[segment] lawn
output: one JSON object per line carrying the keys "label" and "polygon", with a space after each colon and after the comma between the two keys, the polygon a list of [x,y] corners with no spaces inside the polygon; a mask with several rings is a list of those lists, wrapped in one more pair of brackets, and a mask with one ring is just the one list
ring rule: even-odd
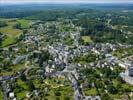
{"label": "lawn", "polygon": [[26,93],[29,93],[25,91],[21,92],[20,92],[16,94],[17,98],[20,100],[26,100],[24,98],[26,97]]}
{"label": "lawn", "polygon": [[28,91],[28,87],[26,83],[27,82],[24,82],[19,79],[17,81],[17,86],[19,86],[15,88],[15,93],[17,97],[17,99],[21,100],[21,99],[25,98],[26,94]]}
{"label": "lawn", "polygon": [[133,55],[133,48],[127,48],[123,49],[120,49],[113,52],[112,53],[113,55],[119,58],[123,58],[128,56]]}
{"label": "lawn", "polygon": [[88,36],[82,36],[82,40],[86,43],[92,43],[92,41],[90,37]]}
{"label": "lawn", "polygon": [[21,28],[26,29],[24,28],[29,28],[30,26],[30,20],[20,19],[16,21],[18,21],[21,25]]}
{"label": "lawn", "polygon": [[[15,73],[13,72],[21,71],[19,70],[24,69],[24,64],[18,64],[13,66],[9,66],[5,67],[8,69],[6,70],[2,70],[0,73],[0,75],[5,75],[3,76],[7,75],[11,75]],[[8,71],[9,70],[11,71]]]}
{"label": "lawn", "polygon": [[0,100],[2,100],[2,96],[3,98],[2,93],[2,89],[0,87]]}
{"label": "lawn", "polygon": [[[64,100],[66,98],[64,97],[69,97],[70,100],[73,100],[73,97],[74,93],[73,95],[74,91],[73,88],[70,86],[66,86],[58,88],[54,89],[52,87],[48,93],[50,95],[45,97],[49,100],[57,100],[57,98],[60,98],[60,100]],[[54,92],[56,91],[60,92],[60,96],[55,96]]]}
{"label": "lawn", "polygon": [[85,89],[84,91],[85,95],[90,96],[90,95],[95,96],[97,95],[97,91],[96,88],[91,88],[93,89]]}
{"label": "lawn", "polygon": [[[47,95],[43,98],[47,98],[49,100],[57,100],[57,98],[60,98],[60,100],[64,100],[64,99],[66,96],[70,98],[70,100],[73,100],[73,97],[74,93],[73,95],[74,91],[72,87],[71,88],[71,83],[67,82],[68,85],[65,85],[63,86],[64,79],[62,78],[54,78],[48,79],[48,78],[42,81],[44,82],[42,83],[38,81],[40,80],[36,79],[33,81],[35,86],[35,87],[39,89],[40,87],[40,90],[44,89],[46,87],[50,88],[47,90],[50,90],[46,93]],[[60,96],[56,96],[55,93],[56,92],[60,92]]]}
{"label": "lawn", "polygon": [[49,85],[53,88],[56,88],[64,86],[63,84],[64,80],[63,78],[57,79],[48,79],[48,77],[45,81],[45,84]]}
{"label": "lawn", "polygon": [[16,42],[17,39],[15,38],[19,37],[20,34],[22,34],[22,30],[16,29],[13,28],[14,25],[18,23],[15,21],[11,21],[7,20],[7,22],[8,26],[4,27],[2,27],[0,28],[0,32],[4,34],[5,36],[6,34],[6,37],[3,42],[3,45],[1,46],[5,47],[10,45]]}

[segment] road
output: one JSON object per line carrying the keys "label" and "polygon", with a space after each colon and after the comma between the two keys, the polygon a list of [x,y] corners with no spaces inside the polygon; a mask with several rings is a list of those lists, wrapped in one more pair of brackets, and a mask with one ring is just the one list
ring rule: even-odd
{"label": "road", "polygon": [[7,92],[6,81],[3,81],[1,85],[2,85],[3,95],[3,100],[8,100],[7,96]]}

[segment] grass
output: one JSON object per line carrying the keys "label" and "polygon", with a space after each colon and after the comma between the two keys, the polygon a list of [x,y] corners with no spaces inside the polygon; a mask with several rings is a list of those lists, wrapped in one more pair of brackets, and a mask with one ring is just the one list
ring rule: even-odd
{"label": "grass", "polygon": [[[59,100],[64,100],[66,100],[64,98],[66,97],[64,96],[47,96],[49,97],[45,97],[49,100],[58,100],[57,98],[59,98]],[[75,100],[73,98],[68,96],[70,99],[71,100]]]}
{"label": "grass", "polygon": [[28,90],[29,89],[25,81],[24,83],[22,80],[18,79],[17,82],[18,85],[22,87],[23,87],[24,90]]}
{"label": "grass", "polygon": [[21,28],[26,29],[24,28],[29,28],[30,26],[30,20],[20,19],[16,21],[18,21],[21,25]]}
{"label": "grass", "polygon": [[18,95],[16,95],[19,100],[24,99],[26,97],[26,93],[28,93],[24,91],[22,92],[16,94]]}
{"label": "grass", "polygon": [[[20,100],[25,98],[27,91],[28,93],[27,89],[28,91],[28,87],[26,83],[27,82],[24,82],[19,79],[17,81],[17,85],[20,86],[15,88],[15,93],[17,97],[17,99],[19,99]],[[20,89],[21,86],[22,89]]]}
{"label": "grass", "polygon": [[[50,85],[52,85],[50,86],[54,88],[63,86],[63,83],[64,79],[63,79],[59,78],[61,79],[47,79],[45,81],[46,84]],[[61,83],[57,83],[57,80],[60,82]]]}
{"label": "grass", "polygon": [[[118,81],[116,79],[112,79],[114,80],[112,81],[115,87],[119,84],[121,84],[122,89],[132,89],[133,91],[133,86],[132,86],[128,84],[124,84],[126,83],[122,84]],[[110,97],[120,99],[122,99],[122,97],[121,93],[116,93],[118,94],[110,94],[109,93]],[[117,89],[118,89],[118,88],[117,87]]]}
{"label": "grass", "polygon": [[90,95],[95,96],[97,95],[97,91],[96,88],[91,88],[93,89],[85,89],[84,91],[85,95],[90,96]]}
{"label": "grass", "polygon": [[[61,86],[59,85],[63,84],[64,79],[62,78],[49,78],[51,79],[47,78],[48,79],[45,79],[43,83],[40,83],[38,79],[36,79],[33,81],[35,86],[35,87],[39,89],[41,86],[41,89],[40,90],[45,88],[46,87],[50,88],[48,89],[50,90],[46,93],[49,94],[43,98],[47,98],[49,100],[56,100],[58,98],[61,100],[65,100],[63,99],[67,96],[71,99],[69,100],[73,100],[73,95],[74,91],[72,87],[71,88],[69,81],[68,84],[70,85]],[[61,93],[61,95],[59,96],[55,96],[55,92],[54,94],[55,90],[57,93],[57,91]],[[59,82],[61,83],[56,83],[57,80],[61,81]]]}
{"label": "grass", "polygon": [[118,57],[119,58],[123,58],[127,56],[133,55],[133,48],[126,48],[124,49],[117,50],[111,53],[113,54],[113,55]]}
{"label": "grass", "polygon": [[16,72],[24,68],[24,64],[16,64],[18,65],[11,66],[7,66],[7,69],[11,69],[11,71],[6,70],[2,71],[1,71],[0,75],[5,75],[3,76],[7,75],[11,75],[15,73],[13,72]]}
{"label": "grass", "polygon": [[82,40],[86,43],[92,43],[92,41],[90,37],[88,36],[82,36]]}
{"label": "grass", "polygon": [[[52,87],[53,84],[57,84],[56,82],[54,83],[54,78],[50,78],[52,79],[47,79],[43,80],[44,82],[41,83],[39,80],[40,79],[34,79],[32,80],[36,88],[37,89],[43,92],[44,95],[42,99],[47,98],[49,100],[57,100],[59,98],[61,100],[65,100],[66,97],[69,97],[70,100],[73,100],[74,91],[69,82],[68,80],[69,85],[67,85],[55,88]],[[15,82],[16,86],[14,91],[17,98],[17,99],[21,100],[25,100],[26,93],[28,93],[29,89],[27,84],[19,79]],[[49,95],[45,95],[44,89],[46,89],[44,88],[48,87],[48,91],[49,92],[45,93]],[[48,81],[52,84],[49,85],[45,84],[45,81]],[[55,95],[55,92],[60,92],[60,96]],[[63,78],[59,78],[59,80],[61,81],[60,85],[64,80]],[[33,97],[30,98],[33,99]],[[56,80],[58,80],[57,78]]]}
{"label": "grass", "polygon": [[15,21],[11,21],[7,20],[7,22],[8,26],[0,28],[0,32],[4,34],[5,36],[6,34],[6,37],[4,41],[3,42],[2,46],[5,47],[15,43],[17,39],[16,38],[20,36],[21,33],[22,35],[22,30],[16,29],[13,28],[14,25],[18,23]]}
{"label": "grass", "polygon": [[10,67],[14,70],[12,71],[18,71],[25,68],[24,65],[25,64],[18,64]]}
{"label": "grass", "polygon": [[[70,98],[70,100],[73,100],[73,97],[74,93],[73,95],[74,92],[72,87],[68,86],[63,86],[65,87],[62,87],[54,89],[51,88],[49,92],[48,91],[49,96],[45,97],[49,100],[56,100],[57,97],[61,99],[59,100],[64,100],[64,99],[66,96]],[[55,96],[54,91],[57,91],[61,93],[61,95],[59,96]]]}
{"label": "grass", "polygon": [[2,93],[2,89],[0,87],[0,100],[2,100],[2,96],[3,98]]}
{"label": "grass", "polygon": [[116,94],[110,94],[108,95],[112,98],[118,99],[122,99],[122,95]]}

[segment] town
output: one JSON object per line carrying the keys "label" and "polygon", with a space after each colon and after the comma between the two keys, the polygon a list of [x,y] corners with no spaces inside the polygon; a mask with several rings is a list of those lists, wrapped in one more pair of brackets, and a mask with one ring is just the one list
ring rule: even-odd
{"label": "town", "polygon": [[[133,43],[109,42],[94,42],[90,37],[86,35],[81,35],[84,34],[84,29],[81,25],[77,26],[74,22],[79,19],[64,19],[60,18],[56,21],[30,20],[28,28],[22,28],[22,25],[17,24],[13,27],[16,29],[23,29],[23,34],[19,35],[19,36],[16,42],[9,45],[7,43],[3,44],[7,37],[2,30],[3,26],[0,27],[0,38],[1,42],[0,57],[0,82],[1,86],[0,91],[0,100],[113,100],[133,100]],[[17,22],[20,18],[12,18],[8,19],[4,18],[2,20],[10,25]],[[133,36],[132,30],[130,31],[125,31],[123,28],[118,30],[120,30],[121,34],[127,35],[126,39]],[[109,18],[105,26],[111,30],[116,30],[115,26],[109,22]],[[101,28],[103,26],[97,26],[97,28]],[[132,42],[131,38],[127,39]]]}

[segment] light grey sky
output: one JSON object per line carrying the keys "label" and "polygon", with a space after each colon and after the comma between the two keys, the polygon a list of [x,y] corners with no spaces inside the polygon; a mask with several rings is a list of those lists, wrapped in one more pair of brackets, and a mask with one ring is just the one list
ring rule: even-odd
{"label": "light grey sky", "polygon": [[9,4],[10,3],[14,4],[19,3],[43,3],[41,2],[46,3],[133,3],[133,0],[0,0],[0,3],[5,4]]}

